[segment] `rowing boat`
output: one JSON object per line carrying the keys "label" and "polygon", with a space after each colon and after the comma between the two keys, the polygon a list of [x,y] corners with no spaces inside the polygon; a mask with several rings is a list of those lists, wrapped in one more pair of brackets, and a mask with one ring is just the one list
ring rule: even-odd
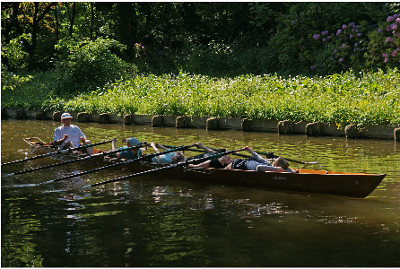
{"label": "rowing boat", "polygon": [[[327,194],[352,197],[360,198],[364,198],[374,191],[384,178],[386,174],[353,173],[351,172],[340,172],[311,169],[297,169],[296,173],[268,171],[264,172],[258,171],[240,170],[236,169],[232,170],[217,169],[213,168],[205,169],[193,169],[185,167],[174,167],[176,168],[166,169],[155,172],[158,175],[179,179],[199,180],[227,184],[236,184],[273,189],[285,190],[302,192]],[[124,171],[139,172],[162,167],[166,165],[145,162],[134,162],[126,166]]]}
{"label": "rowing boat", "polygon": [[[38,155],[40,155],[59,151],[58,147],[53,144],[44,142],[43,140],[38,137],[31,137],[22,139],[30,146],[29,150],[29,154]],[[90,155],[82,150],[80,151],[74,151],[70,152],[67,154],[53,155],[49,156],[49,158],[57,160],[61,160],[74,159],[85,157]],[[98,149],[93,149],[93,154],[100,153],[103,151]]]}

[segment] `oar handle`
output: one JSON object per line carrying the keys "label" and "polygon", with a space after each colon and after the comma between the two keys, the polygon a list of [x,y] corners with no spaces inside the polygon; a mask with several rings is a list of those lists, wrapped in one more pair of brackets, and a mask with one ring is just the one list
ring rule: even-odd
{"label": "oar handle", "polygon": [[30,158],[17,160],[5,163],[2,163],[1,166],[5,166],[18,163],[47,157],[59,154],[63,154],[72,152],[72,151],[86,148],[107,143],[112,142],[112,140],[108,140],[102,142],[81,146],[74,148],[58,151],[48,153],[40,155],[35,156]]}
{"label": "oar handle", "polygon": [[32,172],[43,169],[51,168],[72,163],[79,162],[91,159],[97,157],[108,155],[118,152],[129,150],[142,147],[148,145],[146,144],[148,143],[144,142],[139,145],[131,147],[105,152],[94,154],[81,158],[74,160],[70,160],[63,162],[48,165],[34,168],[17,172],[11,173],[5,176],[10,176],[22,174]]}
{"label": "oar handle", "polygon": [[177,167],[184,166],[191,164],[200,163],[214,158],[218,158],[223,156],[226,155],[236,153],[236,152],[244,150],[244,148],[237,150],[227,151],[219,153],[209,156],[203,158],[190,160],[188,161],[157,168],[151,169],[133,174],[119,177],[105,181],[89,185],[82,187],[82,189],[106,184],[119,181],[126,179],[143,175],[163,170]]}

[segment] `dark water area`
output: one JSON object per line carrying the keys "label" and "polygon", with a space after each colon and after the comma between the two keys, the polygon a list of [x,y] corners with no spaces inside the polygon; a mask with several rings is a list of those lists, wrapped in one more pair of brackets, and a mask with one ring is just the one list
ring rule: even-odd
{"label": "dark water area", "polygon": [[[345,267],[400,267],[400,146],[398,142],[383,140],[350,140],[330,137],[310,138],[300,135],[282,135],[263,133],[232,131],[210,131],[193,129],[153,128],[149,126],[128,126],[112,124],[78,123],[82,130],[93,143],[116,137],[120,147],[122,138],[134,136],[143,141],[174,145],[186,145],[199,141],[208,146],[218,148],[237,149],[247,145],[259,151],[272,151],[277,155],[304,161],[318,161],[311,168],[354,172],[383,173],[388,175],[368,198],[360,199],[318,194],[283,191],[161,177],[155,174],[86,189],[79,189],[85,185],[133,173],[121,168],[110,169],[54,183],[37,186],[35,184],[104,165],[101,161],[70,164],[14,176],[5,176],[10,173],[58,162],[47,158],[2,167],[1,192],[1,266],[7,267],[43,266],[48,267],[189,267],[193,266],[228,267]],[[32,156],[23,138],[36,136],[49,142],[59,122],[1,120],[1,163]],[[111,149],[110,143],[97,147],[103,149]],[[291,162],[291,167],[298,168],[303,166]]]}

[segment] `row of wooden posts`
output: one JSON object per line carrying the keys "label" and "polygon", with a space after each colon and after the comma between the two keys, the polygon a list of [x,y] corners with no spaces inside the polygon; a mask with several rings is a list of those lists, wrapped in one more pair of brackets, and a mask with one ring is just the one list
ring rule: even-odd
{"label": "row of wooden posts", "polygon": [[[400,126],[378,125],[362,125],[350,124],[343,128],[339,128],[333,124],[326,124],[315,122],[307,122],[303,121],[295,122],[287,120],[280,121],[276,120],[253,119],[230,117],[198,117],[182,116],[148,115],[128,114],[123,116],[107,113],[102,113],[70,112],[77,122],[119,123],[130,125],[148,125],[156,127],[195,128],[199,129],[216,130],[234,130],[264,132],[283,134],[300,134],[308,136],[331,136],[344,137],[352,139],[362,138],[379,139],[391,139],[395,141],[400,141]],[[33,112],[22,109],[16,110],[2,109],[2,119],[12,118],[17,119],[25,119],[48,120],[60,121],[63,111],[37,111]]]}

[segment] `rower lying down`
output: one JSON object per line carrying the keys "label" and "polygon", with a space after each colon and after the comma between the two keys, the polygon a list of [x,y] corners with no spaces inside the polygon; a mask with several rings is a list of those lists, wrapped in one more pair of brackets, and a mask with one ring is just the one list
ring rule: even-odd
{"label": "rower lying down", "polygon": [[245,150],[251,154],[253,158],[241,159],[237,159],[233,160],[229,155],[225,155],[217,159],[212,159],[196,165],[192,164],[188,165],[189,168],[205,168],[203,169],[212,168],[223,168],[226,170],[238,169],[243,170],[266,171],[285,172],[295,172],[294,170],[290,169],[288,161],[281,157],[278,158],[273,161],[272,164],[267,160],[263,158],[257,153],[246,145]]}
{"label": "rower lying down", "polygon": [[[151,159],[152,162],[157,163],[171,164],[176,163],[183,162],[185,159],[184,155],[182,151],[179,151],[175,152],[170,152],[156,156]],[[155,143],[151,142],[150,145],[156,153],[160,153],[159,149],[158,148],[165,150],[163,151],[168,151],[168,148],[158,143]]]}

